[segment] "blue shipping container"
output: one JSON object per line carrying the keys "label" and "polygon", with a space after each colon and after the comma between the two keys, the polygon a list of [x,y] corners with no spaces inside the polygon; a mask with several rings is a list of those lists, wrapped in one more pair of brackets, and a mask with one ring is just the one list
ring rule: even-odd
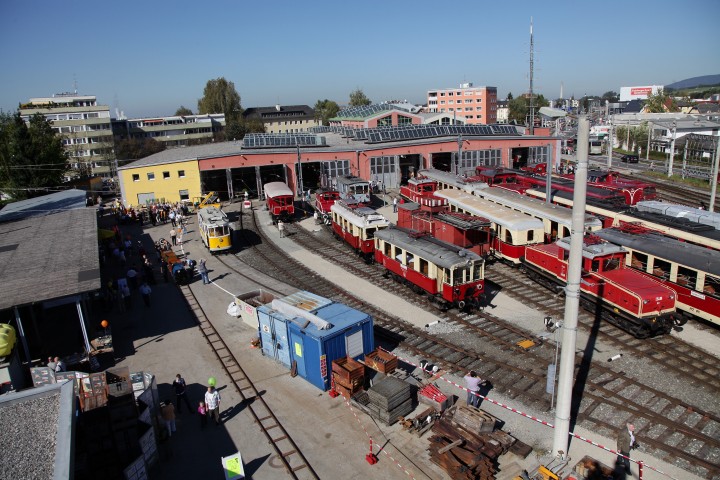
{"label": "blue shipping container", "polygon": [[296,362],[298,374],[323,391],[330,389],[330,380],[332,372],[331,364],[333,360],[350,356],[355,359],[360,358],[374,349],[373,318],[368,314],[339,303],[331,303],[309,312],[333,325],[328,329],[319,329],[316,325],[301,318],[297,318],[288,323],[288,334],[290,342],[290,360]]}

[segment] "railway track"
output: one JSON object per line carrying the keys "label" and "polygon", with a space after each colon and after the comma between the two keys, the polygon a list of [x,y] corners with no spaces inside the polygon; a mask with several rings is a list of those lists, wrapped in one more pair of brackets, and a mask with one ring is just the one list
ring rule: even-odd
{"label": "railway track", "polygon": [[[415,356],[430,360],[450,372],[465,372],[471,369],[479,371],[484,378],[490,378],[496,389],[532,408],[547,412],[550,400],[545,391],[547,365],[553,361],[554,345],[540,343],[530,350],[519,349],[516,342],[529,337],[528,333],[505,321],[482,312],[472,314],[445,312],[441,318],[448,324],[457,327],[457,333],[434,335],[381,311],[349,293],[352,281],[343,287],[332,284],[319,275],[286,256],[284,252],[267,239],[256,225],[247,225],[262,241],[238,256],[241,261],[271,277],[360,309],[373,315],[378,332]],[[581,353],[577,356],[574,417],[586,427],[612,434],[627,420],[633,420],[646,448],[655,455],[664,458],[707,478],[720,478],[720,418],[715,414],[635,379],[598,362],[591,362]],[[325,258],[387,290],[405,297],[411,296],[415,303],[436,312],[425,298],[414,293],[407,287],[384,279],[381,270],[365,263],[325,232],[310,233],[294,225],[288,225],[288,234],[295,241],[313,251],[322,251]]]}
{"label": "railway track", "polygon": [[195,297],[190,287],[186,285],[179,287],[190,309],[198,320],[200,330],[227,374],[236,390],[241,396],[244,404],[263,433],[290,476],[295,479],[320,479],[297,445],[266,402],[209,319]]}

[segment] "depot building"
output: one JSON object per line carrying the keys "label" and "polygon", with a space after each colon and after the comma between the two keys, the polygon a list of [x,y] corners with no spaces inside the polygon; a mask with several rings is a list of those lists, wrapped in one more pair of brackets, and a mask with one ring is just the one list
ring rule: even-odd
{"label": "depot building", "polygon": [[193,202],[207,192],[214,191],[224,200],[241,197],[247,191],[252,198],[262,195],[263,185],[270,182],[283,181],[296,193],[332,186],[336,176],[352,175],[381,184],[388,189],[397,188],[420,169],[434,168],[460,175],[473,175],[476,166],[481,165],[515,168],[551,161],[554,166],[560,162],[560,140],[549,135],[549,129],[535,128],[535,135],[525,135],[521,128],[509,125],[466,125],[457,123],[449,114],[431,114],[413,113],[383,105],[366,107],[364,112],[352,111],[352,127],[344,124],[342,115],[332,121],[332,126],[315,127],[304,133],[247,134],[242,141],[215,143],[166,150],[118,168],[121,196],[125,205],[142,205],[154,201]]}

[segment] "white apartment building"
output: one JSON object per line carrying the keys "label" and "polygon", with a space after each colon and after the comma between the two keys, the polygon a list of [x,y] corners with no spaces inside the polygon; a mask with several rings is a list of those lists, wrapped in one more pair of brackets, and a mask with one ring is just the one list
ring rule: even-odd
{"label": "white apartment building", "polygon": [[61,93],[48,97],[32,98],[20,107],[20,114],[22,119],[27,122],[31,116],[39,113],[52,123],[53,128],[62,136],[64,145],[70,157],[71,165],[78,175],[85,173],[100,175],[108,177],[111,172],[111,162],[113,151],[113,140],[109,107],[105,105],[98,105],[95,95],[79,95],[75,93]]}
{"label": "white apartment building", "polygon": [[205,114],[203,115],[171,116],[165,117],[138,118],[115,121],[116,131],[119,123],[125,123],[127,134],[130,138],[151,138],[164,144],[169,148],[187,146],[207,142],[218,132],[222,131],[225,126],[225,114]]}
{"label": "white apartment building", "polygon": [[458,88],[436,89],[427,91],[427,111],[433,113],[451,113],[454,117],[464,120],[464,124],[497,124],[497,87],[474,87],[472,83],[462,83]]}

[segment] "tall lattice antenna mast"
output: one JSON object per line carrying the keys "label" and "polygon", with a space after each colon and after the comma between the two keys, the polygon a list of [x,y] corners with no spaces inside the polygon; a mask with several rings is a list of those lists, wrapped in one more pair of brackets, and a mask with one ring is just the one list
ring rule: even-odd
{"label": "tall lattice antenna mast", "polygon": [[533,26],[533,21],[531,16],[530,31],[530,60],[529,83],[529,104],[530,118],[529,131],[530,135],[534,135],[534,128],[535,108],[533,86],[534,64],[534,49]]}

